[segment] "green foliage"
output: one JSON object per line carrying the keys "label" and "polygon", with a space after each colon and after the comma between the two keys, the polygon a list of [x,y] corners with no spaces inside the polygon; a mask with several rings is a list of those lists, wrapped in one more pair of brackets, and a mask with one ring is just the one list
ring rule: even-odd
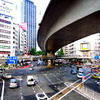
{"label": "green foliage", "polygon": [[30,52],[31,55],[45,55],[45,52],[41,51],[35,51],[35,49],[33,47]]}
{"label": "green foliage", "polygon": [[60,55],[64,55],[62,47],[58,52],[57,50],[57,55],[62,56]]}
{"label": "green foliage", "polygon": [[45,52],[41,51],[37,51],[36,54],[37,55],[45,55]]}
{"label": "green foliage", "polygon": [[36,52],[34,48],[33,47],[30,51],[31,56],[32,55],[36,55]]}

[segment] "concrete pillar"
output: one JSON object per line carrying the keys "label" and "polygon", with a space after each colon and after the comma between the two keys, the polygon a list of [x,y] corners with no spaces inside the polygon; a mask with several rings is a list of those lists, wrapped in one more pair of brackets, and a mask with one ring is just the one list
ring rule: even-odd
{"label": "concrete pillar", "polygon": [[50,53],[47,53],[48,60],[47,61],[47,67],[50,68],[54,67],[54,60],[55,56],[52,52],[48,52]]}

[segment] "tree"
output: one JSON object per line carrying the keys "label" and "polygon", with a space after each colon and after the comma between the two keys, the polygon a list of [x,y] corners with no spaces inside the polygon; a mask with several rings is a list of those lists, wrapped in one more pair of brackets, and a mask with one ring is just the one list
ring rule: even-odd
{"label": "tree", "polygon": [[62,47],[58,52],[57,50],[57,55],[62,56],[60,55],[64,55]]}
{"label": "tree", "polygon": [[36,54],[37,55],[45,55],[45,52],[41,51],[37,51]]}
{"label": "tree", "polygon": [[33,47],[30,51],[31,56],[32,55],[36,55],[36,52],[34,48]]}

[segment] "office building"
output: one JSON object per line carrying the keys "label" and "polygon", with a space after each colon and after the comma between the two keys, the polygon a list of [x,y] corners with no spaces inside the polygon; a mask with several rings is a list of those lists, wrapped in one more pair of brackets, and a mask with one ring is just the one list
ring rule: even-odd
{"label": "office building", "polygon": [[[27,45],[26,46],[27,42],[27,38],[26,40],[27,36],[25,31],[24,34],[23,31],[20,27],[20,24],[19,23],[15,23],[16,19],[15,18],[16,7],[15,7],[16,5],[11,2],[9,1],[11,0],[0,0],[0,56],[3,57],[3,56],[6,57],[9,55],[10,56],[17,56],[21,54],[21,53],[25,53],[26,51],[25,52]],[[23,35],[20,34],[22,34],[23,32]],[[22,31],[20,31],[21,29]],[[23,41],[23,45],[22,43]]]}
{"label": "office building", "polygon": [[36,6],[33,4],[35,3],[29,0],[23,0],[21,6],[21,21],[27,23],[27,46],[29,47],[27,47],[29,50],[30,52],[31,48],[34,48],[36,51],[36,38],[37,40],[36,31]]}
{"label": "office building", "polygon": [[67,58],[74,59],[72,58],[83,59],[91,59],[93,61],[97,61],[100,57],[100,33],[96,33],[96,34],[91,35],[76,41],[67,45],[63,47],[64,53],[64,54]]}

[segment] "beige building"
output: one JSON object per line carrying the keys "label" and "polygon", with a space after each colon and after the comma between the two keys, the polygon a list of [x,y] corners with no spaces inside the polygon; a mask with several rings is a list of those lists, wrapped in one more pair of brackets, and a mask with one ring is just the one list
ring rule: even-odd
{"label": "beige building", "polygon": [[96,55],[97,56],[100,57],[100,33],[96,33],[96,34],[91,35],[87,37],[74,42],[63,47],[64,53],[65,56],[69,58],[84,58],[82,59],[87,58],[88,58],[94,61],[95,60],[97,59],[94,59]]}

